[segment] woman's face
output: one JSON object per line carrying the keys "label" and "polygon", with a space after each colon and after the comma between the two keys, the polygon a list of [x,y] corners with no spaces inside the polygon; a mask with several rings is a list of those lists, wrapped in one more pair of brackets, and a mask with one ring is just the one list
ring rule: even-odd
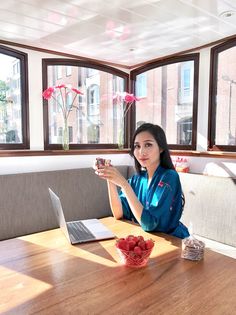
{"label": "woman's face", "polygon": [[147,170],[151,169],[155,170],[160,163],[160,154],[162,151],[156,141],[154,137],[147,131],[143,131],[138,134],[135,139],[134,144],[134,155],[142,167],[146,167],[148,169]]}

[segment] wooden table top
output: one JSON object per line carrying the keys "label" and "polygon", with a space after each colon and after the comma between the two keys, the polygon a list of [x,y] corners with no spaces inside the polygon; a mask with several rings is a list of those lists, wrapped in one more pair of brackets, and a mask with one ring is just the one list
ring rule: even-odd
{"label": "wooden table top", "polygon": [[129,234],[140,235],[155,240],[155,246],[150,258],[146,267],[136,269],[127,267],[122,265],[114,245],[115,239],[70,246],[60,229],[52,230],[0,242],[0,314],[15,314],[19,315],[36,314],[76,314],[80,315],[89,314],[144,314],[173,315],[188,314],[227,315],[236,314],[236,260],[206,249],[204,260],[197,262],[181,259],[181,240],[164,234],[145,233],[139,226],[123,221],[117,221],[113,218],[106,218],[101,220],[120,238]]}

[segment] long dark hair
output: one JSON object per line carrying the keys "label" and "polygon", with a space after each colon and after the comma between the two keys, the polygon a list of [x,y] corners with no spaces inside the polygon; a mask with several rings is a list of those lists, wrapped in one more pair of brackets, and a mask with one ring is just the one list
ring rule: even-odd
{"label": "long dark hair", "polygon": [[153,136],[159,147],[159,148],[163,150],[160,155],[160,165],[165,168],[168,169],[175,169],[171,159],[169,151],[165,133],[163,129],[160,126],[149,123],[145,123],[136,129],[136,130],[133,136],[131,147],[131,156],[134,158],[136,171],[139,173],[141,172],[141,166],[139,162],[137,160],[134,155],[134,145],[135,139],[138,134],[142,132],[148,132]]}

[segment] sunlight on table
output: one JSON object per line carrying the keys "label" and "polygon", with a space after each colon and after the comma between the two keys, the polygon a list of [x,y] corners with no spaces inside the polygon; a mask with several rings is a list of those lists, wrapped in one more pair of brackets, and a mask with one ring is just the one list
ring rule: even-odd
{"label": "sunlight on table", "polygon": [[[4,312],[9,312],[14,308],[22,304],[31,300],[41,294],[52,288],[52,286],[45,282],[23,274],[19,272],[14,271],[13,277],[11,277],[12,272],[10,269],[0,266],[0,274],[8,274],[7,278],[1,279],[0,282],[1,291],[0,310],[0,315]],[[32,287],[34,288],[32,291]]]}

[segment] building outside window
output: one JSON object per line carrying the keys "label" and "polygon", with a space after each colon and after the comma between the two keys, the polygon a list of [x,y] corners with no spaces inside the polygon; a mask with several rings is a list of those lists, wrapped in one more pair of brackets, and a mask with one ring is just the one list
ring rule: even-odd
{"label": "building outside window", "polygon": [[184,118],[184,119],[179,121],[177,125],[178,134],[179,144],[183,145],[190,144],[191,144],[192,136],[192,119],[190,118]]}
{"label": "building outside window", "polygon": [[[117,106],[114,102],[114,96],[118,93],[122,93],[127,90],[128,75],[115,70],[122,75],[117,75],[110,70],[106,72],[95,68],[85,67],[78,65],[71,65],[71,75],[66,77],[66,69],[70,60],[63,61],[66,65],[60,64],[62,77],[56,80],[58,71],[58,64],[52,64],[45,62],[45,70],[47,74],[47,86],[54,86],[62,84],[66,84],[70,85],[74,88],[79,89],[83,94],[76,98],[71,111],[69,115],[68,124],[71,128],[70,148],[75,148],[79,145],[85,145],[92,144],[101,145],[112,148],[117,146],[118,140],[118,128],[121,124],[116,121],[121,118],[121,110],[124,108]],[[61,111],[55,111],[54,101],[51,98],[43,109],[47,111],[48,121],[44,123],[48,125],[48,148],[55,148],[55,145],[61,145],[61,138],[59,128],[63,128],[63,119]],[[67,105],[71,104],[73,98],[68,93],[67,98]],[[58,131],[58,136],[55,135],[55,127]],[[59,97],[56,102],[62,101]],[[113,85],[116,80],[117,84]]]}
{"label": "building outside window", "polygon": [[71,126],[68,127],[69,135],[69,142],[72,142],[73,140],[73,127]]}
{"label": "building outside window", "polygon": [[71,66],[66,66],[66,76],[70,76],[72,74],[72,70]]}
{"label": "building outside window", "polygon": [[71,108],[70,107],[72,103],[73,99],[72,93],[68,93],[66,96],[66,104],[67,108]]}
{"label": "building outside window", "polygon": [[137,76],[136,81],[136,96],[140,98],[142,97],[142,98],[147,96],[147,73],[145,72],[146,73],[141,73],[141,74]]}
{"label": "building outside window", "polygon": [[187,104],[192,102],[193,98],[193,81],[194,69],[194,65],[193,61],[190,61],[186,62],[180,63],[179,67],[180,69],[180,76],[179,81],[180,79],[179,90],[179,104]]}
{"label": "building outside window", "polygon": [[99,119],[100,112],[99,108],[100,104],[99,87],[98,85],[92,85],[92,86],[88,88],[88,113],[89,117],[93,119],[95,116],[96,118],[94,119]]}
{"label": "building outside window", "polygon": [[58,80],[62,78],[62,66],[57,66],[56,69],[56,77]]}
{"label": "building outside window", "polygon": [[211,79],[212,83],[211,85],[212,89],[211,91],[210,108],[209,112],[212,118],[210,122],[210,127],[209,131],[210,135],[210,143],[209,148],[211,149],[230,151],[236,151],[236,40],[234,40],[215,47],[212,49],[213,61],[213,69]]}
{"label": "building outside window", "polygon": [[[196,127],[197,96],[194,97],[194,86],[198,84],[197,77],[193,78],[196,70],[198,73],[198,55],[194,54],[187,57],[173,58],[166,62],[158,63],[150,68],[133,71],[130,75],[134,77],[135,83],[135,90],[139,96],[146,93],[146,97],[141,99],[136,105],[136,127],[145,122],[151,122],[160,125],[166,132],[168,142],[173,148],[194,149],[196,145],[196,140],[192,131],[194,125]],[[142,84],[144,84],[144,88],[142,90]]]}

